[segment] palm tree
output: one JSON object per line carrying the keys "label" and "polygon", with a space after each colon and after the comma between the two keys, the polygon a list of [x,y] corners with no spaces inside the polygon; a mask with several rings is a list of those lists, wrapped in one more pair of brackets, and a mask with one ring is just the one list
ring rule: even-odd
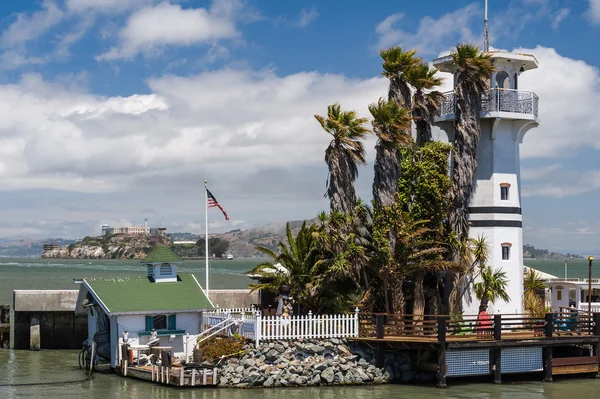
{"label": "palm tree", "polygon": [[[459,44],[452,56],[454,62],[458,68],[458,73],[455,88],[456,107],[455,118],[453,162],[454,166],[452,177],[453,183],[452,198],[449,222],[452,230],[460,242],[468,239],[469,228],[468,215],[468,206],[472,192],[474,179],[478,163],[478,147],[481,130],[480,122],[481,98],[489,89],[489,81],[494,68],[487,53],[480,53],[478,47],[468,44]],[[457,292],[460,276],[455,273],[449,273],[447,277],[453,293]],[[450,306],[456,306],[455,311],[460,311],[460,304],[454,295],[450,302]],[[455,261],[459,261],[460,254],[454,252],[453,257]]]}
{"label": "palm tree", "polygon": [[541,280],[540,275],[535,269],[530,268],[525,274],[524,279],[524,291],[527,292],[531,291],[534,292],[545,289],[545,283]]}
{"label": "palm tree", "polygon": [[413,117],[416,127],[416,143],[420,146],[432,140],[431,131],[431,125],[435,116],[439,114],[439,109],[444,95],[438,91],[432,91],[432,89],[442,84],[443,79],[434,75],[439,71],[435,68],[431,68],[425,61],[421,61],[406,72],[406,80],[414,89],[414,93],[412,97],[412,105]]}
{"label": "palm tree", "polygon": [[493,269],[490,267],[485,267],[481,275],[481,281],[475,284],[474,287],[476,296],[480,301],[480,305],[479,307],[480,311],[487,309],[490,302],[493,304],[499,299],[505,302],[509,302],[510,298],[506,290],[509,282],[506,273],[500,269],[491,270]]}
{"label": "palm tree", "polygon": [[373,117],[372,123],[374,132],[378,139],[376,146],[376,156],[374,168],[373,197],[376,205],[388,206],[392,204],[397,190],[400,173],[400,155],[399,146],[412,145],[412,138],[409,132],[411,122],[410,113],[408,109],[391,100],[386,101],[380,98],[377,104],[369,104],[369,110]]}
{"label": "palm tree", "polygon": [[390,82],[389,87],[388,100],[392,100],[408,109],[411,109],[411,90],[406,78],[406,72],[419,63],[419,59],[415,56],[418,51],[414,50],[406,51],[398,46],[394,46],[379,52],[383,60],[383,75],[388,78]]}
{"label": "palm tree", "polygon": [[535,317],[540,318],[544,317],[545,311],[545,305],[543,296],[538,295],[538,291],[542,291],[546,288],[540,277],[540,275],[536,270],[529,268],[524,277],[524,290],[523,305],[526,313],[531,317]]}
{"label": "palm tree", "polygon": [[468,219],[468,206],[472,191],[475,174],[477,167],[478,147],[481,129],[480,123],[481,101],[482,95],[489,91],[489,80],[494,69],[488,53],[480,53],[478,47],[469,44],[459,44],[451,57],[458,68],[458,74],[455,87],[456,105],[456,114],[454,136],[453,198],[450,217],[450,224],[452,229],[460,239],[465,239],[468,235],[469,228]]}
{"label": "palm tree", "polygon": [[320,257],[315,234],[317,227],[314,223],[307,228],[305,221],[295,237],[289,223],[287,223],[286,230],[287,243],[283,242],[278,243],[279,255],[267,247],[257,247],[255,248],[273,260],[259,264],[246,274],[257,275],[261,277],[259,283],[250,285],[251,291],[262,290],[277,292],[282,285],[290,286],[290,295],[302,306],[316,310],[318,298],[315,294],[317,274],[317,268]]}
{"label": "palm tree", "polygon": [[358,176],[358,165],[366,165],[366,154],[363,141],[369,131],[365,126],[367,118],[358,118],[355,111],[342,111],[338,103],[328,106],[327,117],[315,115],[322,128],[333,137],[325,153],[325,161],[328,165],[329,171],[326,196],[330,199],[330,207],[331,211],[346,213],[354,207],[356,202],[356,196],[354,186],[354,182]]}
{"label": "palm tree", "polygon": [[451,293],[449,303],[450,311],[454,313],[459,313],[463,297],[477,277],[481,276],[487,266],[490,251],[489,247],[489,243],[483,235],[473,239],[469,238],[459,241],[454,233],[452,236],[453,241],[451,246],[451,250],[456,256],[462,266],[465,273],[461,276],[456,273],[452,275],[458,277]]}

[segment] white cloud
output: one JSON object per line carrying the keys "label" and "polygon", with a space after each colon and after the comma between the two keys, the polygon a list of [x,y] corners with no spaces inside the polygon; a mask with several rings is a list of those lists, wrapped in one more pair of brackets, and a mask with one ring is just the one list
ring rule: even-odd
{"label": "white cloud", "polygon": [[58,7],[54,1],[46,0],[42,3],[42,9],[29,15],[23,13],[17,14],[16,19],[2,34],[0,38],[0,42],[4,48],[12,48],[20,46],[39,37],[62,21],[65,13]]}
{"label": "white cloud", "polygon": [[309,25],[317,19],[319,15],[315,8],[313,6],[310,10],[302,9],[300,12],[296,25],[297,26],[301,28],[307,27]]}
{"label": "white cloud", "polygon": [[109,13],[120,13],[125,11],[150,5],[158,2],[161,0],[66,0],[65,5],[67,10],[74,13],[94,12]]}
{"label": "white cloud", "polygon": [[538,46],[534,49],[515,48],[516,52],[533,54],[539,60],[539,68],[522,74],[519,80],[520,89],[534,91],[540,98],[539,108],[540,126],[526,134],[521,151],[522,156],[526,158],[537,157],[551,157],[566,158],[578,148],[594,148],[600,150],[599,132],[600,118],[596,110],[596,104],[600,103],[600,70],[582,61],[561,56],[553,49]]}
{"label": "white cloud", "polygon": [[551,26],[553,29],[557,29],[562,21],[566,18],[567,18],[570,13],[570,9],[568,8],[562,8],[555,13],[554,14],[551,19]]}
{"label": "white cloud", "polygon": [[222,39],[232,39],[238,35],[231,13],[234,9],[230,6],[225,7],[223,2],[216,2],[213,8],[209,10],[202,8],[183,8],[179,5],[175,5],[164,2],[156,6],[145,8],[137,11],[130,16],[125,27],[119,32],[119,44],[96,58],[100,60],[130,59],[140,53],[150,55],[158,53],[166,46],[188,46],[203,43],[209,43]]}
{"label": "white cloud", "polygon": [[379,36],[377,45],[378,49],[385,48],[394,45],[401,45],[407,48],[416,48],[423,54],[431,55],[455,46],[459,42],[476,42],[481,35],[472,31],[470,27],[475,17],[479,18],[483,13],[480,6],[476,3],[472,3],[456,11],[448,13],[437,19],[427,16],[421,19],[415,33],[404,31],[400,26],[405,16],[402,12],[389,16],[377,25],[376,32]]}
{"label": "white cloud", "polygon": [[[50,188],[83,192],[120,191],[155,186],[160,181],[162,193],[173,192],[188,184],[189,176],[201,174],[226,183],[220,192],[230,194],[236,191],[234,185],[250,179],[261,179],[261,173],[273,174],[276,170],[317,165],[323,170],[323,150],[329,140],[311,115],[325,112],[327,104],[340,100],[344,108],[357,109],[365,116],[367,104],[385,92],[385,79],[349,80],[342,76],[304,73],[281,77],[271,71],[221,70],[190,77],[164,76],[148,81],[153,94],[125,97],[103,97],[67,88],[63,85],[45,81],[37,75],[25,75],[19,84],[0,86],[0,140],[1,144],[0,185],[3,190]],[[294,192],[282,192],[284,196],[292,198],[305,188],[298,186]]]}
{"label": "white cloud", "polygon": [[589,0],[589,13],[591,20],[595,23],[600,24],[600,0]]}

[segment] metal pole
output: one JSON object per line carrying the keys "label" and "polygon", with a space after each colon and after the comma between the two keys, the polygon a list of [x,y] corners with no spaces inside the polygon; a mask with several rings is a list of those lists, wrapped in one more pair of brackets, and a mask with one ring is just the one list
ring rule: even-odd
{"label": "metal pole", "polygon": [[569,261],[565,260],[564,269],[564,277],[566,281],[568,277],[567,269],[568,267],[568,262]]}
{"label": "metal pole", "polygon": [[207,184],[207,180],[204,181],[205,185],[205,260],[206,280],[205,285],[206,295],[209,299],[209,260],[208,255],[209,257],[208,238],[208,197]]}
{"label": "metal pole", "polygon": [[588,311],[591,316],[591,304],[592,300],[591,296],[592,290],[592,263],[594,259],[591,255],[588,258],[589,263],[588,282]]}
{"label": "metal pole", "polygon": [[489,44],[488,23],[488,0],[485,0],[484,13],[484,51],[487,52],[489,51]]}

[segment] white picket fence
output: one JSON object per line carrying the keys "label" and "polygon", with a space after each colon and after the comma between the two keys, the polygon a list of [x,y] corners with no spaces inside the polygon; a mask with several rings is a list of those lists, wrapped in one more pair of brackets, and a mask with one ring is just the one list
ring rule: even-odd
{"label": "white picket fence", "polygon": [[252,314],[245,312],[225,311],[221,308],[219,311],[203,312],[202,330],[210,328],[226,320],[231,320],[226,323],[232,325],[223,333],[230,335],[235,333],[254,341],[257,348],[262,341],[279,340],[287,340],[311,338],[335,338],[358,337],[359,328],[358,309],[353,314],[335,315],[314,315],[310,312],[306,315],[286,317],[264,316],[258,311]]}

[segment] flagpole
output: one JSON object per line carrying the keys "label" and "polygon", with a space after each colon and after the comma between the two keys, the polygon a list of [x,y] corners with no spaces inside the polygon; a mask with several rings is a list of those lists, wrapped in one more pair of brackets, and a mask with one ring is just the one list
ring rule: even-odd
{"label": "flagpole", "polygon": [[208,256],[209,252],[208,245],[208,199],[207,180],[204,181],[205,185],[205,263],[206,275],[205,290],[208,299],[209,296],[209,261]]}

